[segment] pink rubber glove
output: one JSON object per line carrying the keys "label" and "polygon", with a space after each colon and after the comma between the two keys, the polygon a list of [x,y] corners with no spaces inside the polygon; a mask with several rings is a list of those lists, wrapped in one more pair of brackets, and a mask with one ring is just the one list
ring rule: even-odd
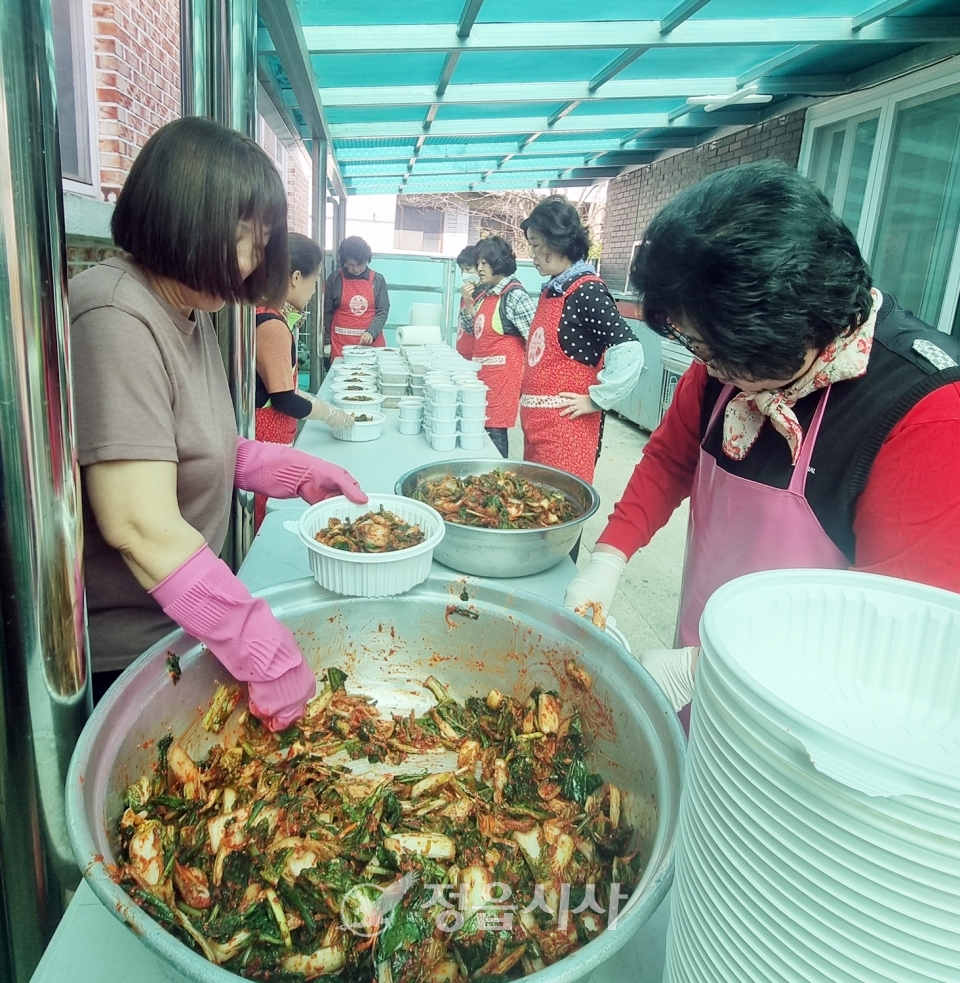
{"label": "pink rubber glove", "polygon": [[239,436],[234,484],[236,488],[277,498],[293,498],[299,496],[311,505],[333,496],[344,495],[351,501],[362,504],[369,500],[353,477],[344,469],[286,445],[250,440]]}
{"label": "pink rubber glove", "polygon": [[316,681],[291,632],[277,620],[265,600],[252,597],[247,589],[222,561],[205,545],[149,592],[169,617],[205,645],[235,678],[248,683],[250,708],[273,731],[283,730],[304,714],[307,702],[315,695]]}

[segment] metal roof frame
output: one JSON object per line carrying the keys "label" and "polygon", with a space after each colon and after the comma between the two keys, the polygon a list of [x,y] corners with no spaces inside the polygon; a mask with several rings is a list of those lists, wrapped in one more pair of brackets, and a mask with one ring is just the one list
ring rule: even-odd
{"label": "metal roof frame", "polygon": [[[711,16],[710,0],[663,2],[657,18],[603,21],[604,0],[583,11],[599,18],[569,22],[493,22],[483,19],[483,0],[451,0],[448,23],[377,23],[374,8],[365,24],[302,24],[316,13],[307,0],[260,0],[259,74],[262,87],[287,130],[308,143],[315,135],[330,141],[330,181],[339,196],[353,193],[477,190],[484,188],[561,187],[599,182],[673,152],[692,147],[735,129],[786,113],[820,98],[848,93],[960,53],[960,18],[945,0],[884,0],[849,16],[850,2],[834,0],[845,16],[733,16],[728,2],[722,16]],[[531,79],[530,66],[553,64],[564,51],[594,67],[579,79],[552,81],[549,71]],[[473,81],[484,65],[476,57],[514,58],[522,52],[525,77]],[[679,59],[689,70],[651,73],[649,58]],[[396,85],[413,58],[421,77]],[[363,84],[352,84],[351,57],[365,68],[356,72]],[[657,0],[637,0],[649,15]],[[325,85],[328,61],[336,79]],[[740,9],[764,7],[741,0]],[[416,19],[419,5],[409,4],[410,16]]]}

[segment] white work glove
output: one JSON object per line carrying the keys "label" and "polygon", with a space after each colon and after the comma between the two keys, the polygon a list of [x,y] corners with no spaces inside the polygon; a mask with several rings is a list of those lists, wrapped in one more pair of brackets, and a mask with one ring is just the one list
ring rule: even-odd
{"label": "white work glove", "polygon": [[309,420],[316,420],[326,424],[332,429],[350,429],[356,424],[352,415],[342,410],[336,408],[312,396],[306,395],[312,404],[312,408],[307,418]]}
{"label": "white work glove", "polygon": [[695,668],[700,649],[694,645],[680,648],[647,650],[640,657],[640,662],[662,689],[675,710],[678,711],[691,702],[694,692]]}
{"label": "white work glove", "polygon": [[619,580],[627,564],[621,557],[611,553],[594,551],[586,567],[571,581],[565,592],[564,607],[576,611],[596,603],[601,606],[603,616],[609,613],[617,588]]}

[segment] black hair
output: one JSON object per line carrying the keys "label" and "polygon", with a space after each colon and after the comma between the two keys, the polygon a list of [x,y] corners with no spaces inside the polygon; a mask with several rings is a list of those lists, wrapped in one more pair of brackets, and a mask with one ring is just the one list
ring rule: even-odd
{"label": "black hair", "polygon": [[536,206],[530,214],[519,226],[528,239],[530,230],[537,232],[552,250],[574,262],[586,259],[590,248],[590,235],[588,230],[583,224],[576,208],[564,196],[554,195],[546,198]]}
{"label": "black hair", "polygon": [[289,271],[291,275],[298,271],[305,276],[311,276],[319,270],[322,260],[322,252],[319,245],[315,241],[304,235],[297,233],[289,233],[288,237],[290,262],[289,263]]}
{"label": "black hair", "polygon": [[512,248],[506,240],[496,235],[492,235],[479,241],[476,246],[476,263],[483,261],[489,264],[494,274],[503,276],[515,274],[517,268],[516,258]]}
{"label": "black hair", "polygon": [[456,259],[457,265],[462,269],[468,266],[475,268],[477,263],[477,249],[476,245],[468,245],[461,250]]}
{"label": "black hair", "polygon": [[750,379],[787,379],[799,372],[810,349],[821,351],[838,337],[852,333],[871,311],[871,276],[854,237],[817,188],[782,161],[763,161],[726,169],[681,192],[651,220],[632,265],[629,280],[641,296],[645,322],[661,335],[670,336],[668,321],[681,321],[700,335],[713,360],[732,376]]}
{"label": "black hair", "polygon": [[[287,204],[283,185],[275,163],[253,140],[210,119],[186,116],[157,129],[139,152],[120,193],[110,222],[115,243],[146,269],[159,276],[171,278],[192,289],[231,302],[282,303],[288,285]],[[269,230],[269,240],[259,244],[262,257],[258,266],[245,280],[241,277],[236,250],[237,225],[242,221],[250,222],[256,230]]]}
{"label": "black hair", "polygon": [[347,260],[351,260],[365,264],[369,264],[372,257],[372,250],[366,241],[360,237],[356,236],[352,236],[346,238],[341,241],[338,253],[341,267]]}

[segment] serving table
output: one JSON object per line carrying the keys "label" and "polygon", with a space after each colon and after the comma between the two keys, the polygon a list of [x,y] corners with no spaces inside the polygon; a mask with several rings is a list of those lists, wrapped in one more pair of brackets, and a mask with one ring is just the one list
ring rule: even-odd
{"label": "serving table", "polygon": [[[188,983],[185,977],[147,949],[125,925],[113,917],[83,882],[73,898],[32,979],[32,983]],[[404,472],[425,463],[452,457],[482,457],[487,452],[493,464],[501,458],[487,436],[484,451],[435,452],[422,435],[406,436],[397,431],[397,411],[387,410],[383,436],[372,443],[337,441],[323,424],[306,422],[295,446],[345,467],[368,492],[393,493],[395,481]],[[268,513],[238,574],[253,592],[311,575],[305,549],[283,524],[294,521],[305,505],[299,500],[270,500]],[[590,983],[658,983],[662,977],[669,896],[632,940],[590,978]],[[504,580],[502,586],[535,594],[561,604],[564,590],[577,569],[567,557],[551,570],[534,576]],[[433,573],[457,578],[458,574],[435,562]],[[330,396],[321,387],[320,398]]]}

